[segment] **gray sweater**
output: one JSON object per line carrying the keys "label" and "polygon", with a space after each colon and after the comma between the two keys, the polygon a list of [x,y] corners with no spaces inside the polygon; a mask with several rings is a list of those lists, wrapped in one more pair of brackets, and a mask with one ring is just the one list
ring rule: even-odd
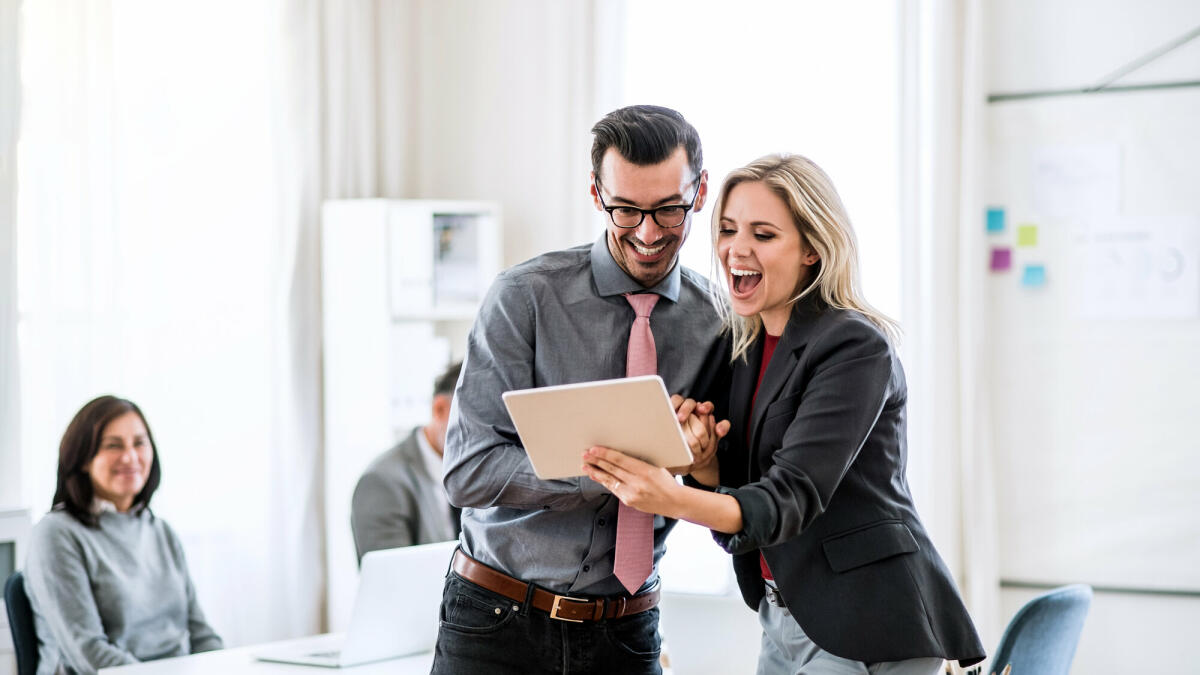
{"label": "gray sweater", "polygon": [[148,511],[121,513],[109,510],[99,514],[99,528],[88,528],[66,512],[52,510],[33,529],[25,566],[26,587],[34,611],[40,661],[37,675],[72,672],[82,675],[95,673],[98,668],[220,649],[224,644],[206,622],[197,601],[180,542],[168,525]]}

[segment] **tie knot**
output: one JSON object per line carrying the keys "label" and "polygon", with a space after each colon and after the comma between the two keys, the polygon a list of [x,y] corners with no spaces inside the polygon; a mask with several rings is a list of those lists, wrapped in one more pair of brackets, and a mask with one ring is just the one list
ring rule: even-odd
{"label": "tie knot", "polygon": [[659,295],[652,293],[643,293],[641,294],[626,294],[624,296],[634,309],[637,317],[649,317],[659,299]]}

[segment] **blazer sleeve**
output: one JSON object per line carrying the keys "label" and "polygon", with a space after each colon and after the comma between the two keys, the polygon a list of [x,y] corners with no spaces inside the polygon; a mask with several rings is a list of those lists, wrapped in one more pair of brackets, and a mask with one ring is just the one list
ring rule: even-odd
{"label": "blazer sleeve", "polygon": [[387,478],[374,471],[367,471],[360,479],[352,496],[351,519],[352,531],[359,563],[367,552],[378,550],[409,546],[415,543],[416,533],[412,522],[415,515],[410,508],[411,502],[393,486]]}
{"label": "blazer sleeve", "polygon": [[886,338],[873,326],[863,321],[847,321],[836,324],[808,345],[807,360],[812,373],[802,391],[780,400],[796,400],[796,405],[781,411],[769,409],[762,429],[766,432],[774,419],[793,415],[782,436],[781,446],[773,453],[770,464],[760,479],[735,489],[723,488],[719,491],[733,495],[742,509],[744,529],[732,535],[714,534],[717,541],[730,553],[744,553],[782,542],[799,535],[823,512],[872,431],[889,395],[895,357]]}

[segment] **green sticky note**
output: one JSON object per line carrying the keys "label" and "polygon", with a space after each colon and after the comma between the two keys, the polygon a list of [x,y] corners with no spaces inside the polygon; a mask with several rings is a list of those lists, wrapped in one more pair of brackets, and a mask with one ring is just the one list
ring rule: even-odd
{"label": "green sticky note", "polygon": [[1018,226],[1017,231],[1017,245],[1022,247],[1031,246],[1036,246],[1038,242],[1038,226],[1033,224],[1023,224]]}

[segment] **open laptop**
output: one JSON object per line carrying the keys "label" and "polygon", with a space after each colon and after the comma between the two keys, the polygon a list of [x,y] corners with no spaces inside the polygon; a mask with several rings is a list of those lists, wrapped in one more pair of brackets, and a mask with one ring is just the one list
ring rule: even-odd
{"label": "open laptop", "polygon": [[438,543],[369,552],[363,557],[359,583],[349,626],[340,644],[326,635],[289,642],[255,654],[257,660],[337,668],[352,666],[430,651],[434,648],[439,625],[439,614],[444,580],[457,540]]}

